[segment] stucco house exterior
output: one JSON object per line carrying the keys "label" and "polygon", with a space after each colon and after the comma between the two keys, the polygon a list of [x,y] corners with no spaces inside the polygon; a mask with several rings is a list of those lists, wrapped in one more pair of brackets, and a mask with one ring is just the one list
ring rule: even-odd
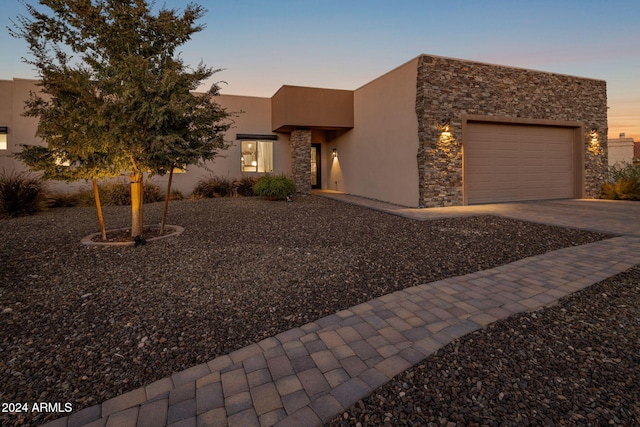
{"label": "stucco house exterior", "polygon": [[633,138],[627,137],[625,133],[620,133],[618,138],[610,138],[608,141],[608,164],[611,166],[619,162],[632,163],[635,157],[635,144]]}
{"label": "stucco house exterior", "polygon": [[[607,171],[607,102],[605,81],[429,55],[421,55],[355,90],[322,89],[284,85],[270,98],[222,95],[215,100],[230,111],[242,111],[226,136],[233,146],[205,168],[194,167],[174,177],[174,186],[187,195],[199,180],[213,174],[232,178],[241,176],[284,173],[293,176],[299,192],[308,193],[314,188],[333,190],[411,207],[430,207],[542,199],[598,197]],[[24,101],[36,83],[31,80],[14,79],[0,83],[0,168],[20,170],[21,166],[10,156],[23,144],[38,143],[35,135],[36,119],[21,117]]]}

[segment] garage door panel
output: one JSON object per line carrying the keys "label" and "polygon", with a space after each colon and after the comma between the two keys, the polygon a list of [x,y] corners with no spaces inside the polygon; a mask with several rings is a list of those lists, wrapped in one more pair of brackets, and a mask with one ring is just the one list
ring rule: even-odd
{"label": "garage door panel", "polygon": [[574,197],[573,128],[503,124],[469,123],[465,135],[464,150],[465,188],[468,203],[482,203]]}

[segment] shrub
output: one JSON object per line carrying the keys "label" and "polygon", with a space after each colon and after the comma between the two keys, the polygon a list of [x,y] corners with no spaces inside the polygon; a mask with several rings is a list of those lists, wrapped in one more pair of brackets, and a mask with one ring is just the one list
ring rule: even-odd
{"label": "shrub", "polygon": [[[161,191],[158,185],[152,182],[145,182],[143,188],[143,199],[144,203],[151,203],[164,201],[166,192]],[[130,201],[126,204],[130,204]]]}
{"label": "shrub", "polygon": [[213,198],[231,196],[233,189],[233,184],[229,179],[221,177],[213,176],[205,180],[200,180],[193,191],[191,197],[196,198]]}
{"label": "shrub", "polygon": [[609,167],[608,176],[608,182],[613,183],[617,183],[621,179],[630,180],[640,182],[640,165],[635,165],[631,163],[625,162],[618,162],[613,165]]}
{"label": "shrub", "polygon": [[180,191],[176,189],[172,189],[170,193],[169,200],[180,200],[184,199],[184,196],[181,191]]}
{"label": "shrub", "polygon": [[24,173],[14,173],[8,174],[2,173],[0,176],[0,216],[15,217],[25,215],[31,215],[43,211],[46,207],[45,185],[40,179]]}
{"label": "shrub", "polygon": [[640,200],[640,166],[625,162],[619,162],[614,165],[609,167],[608,181],[603,185],[601,198],[605,199],[616,200]]}
{"label": "shrub", "polygon": [[602,199],[619,200],[640,200],[640,181],[626,178],[621,178],[615,183],[608,182],[603,185],[602,192]]}
{"label": "shrub", "polygon": [[260,178],[259,178],[253,188],[254,194],[273,200],[285,200],[289,196],[294,194],[296,190],[295,183],[289,178],[283,175],[275,176],[266,175]]}
{"label": "shrub", "polygon": [[254,186],[257,182],[259,178],[247,176],[244,176],[238,180],[234,181],[234,186],[237,190],[237,194],[240,196],[247,197],[255,196],[253,189]]}
{"label": "shrub", "polygon": [[[124,206],[131,205],[130,182],[124,178],[124,180],[114,181],[98,184],[100,201],[103,206]],[[151,203],[164,201],[164,194],[156,184],[152,182],[145,182],[143,186],[143,199],[144,203]],[[78,201],[77,205],[84,206],[94,206],[95,202],[92,189],[77,194]]]}
{"label": "shrub", "polygon": [[57,193],[48,195],[47,204],[48,207],[51,208],[74,207],[83,205],[81,199],[81,193]]}

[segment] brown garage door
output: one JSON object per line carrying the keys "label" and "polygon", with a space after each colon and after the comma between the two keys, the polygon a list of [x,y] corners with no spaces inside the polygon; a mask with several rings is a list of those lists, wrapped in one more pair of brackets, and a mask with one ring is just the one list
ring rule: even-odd
{"label": "brown garage door", "polygon": [[465,134],[464,151],[465,190],[468,204],[513,201],[570,198],[574,198],[574,180],[573,129],[564,127],[469,123]]}

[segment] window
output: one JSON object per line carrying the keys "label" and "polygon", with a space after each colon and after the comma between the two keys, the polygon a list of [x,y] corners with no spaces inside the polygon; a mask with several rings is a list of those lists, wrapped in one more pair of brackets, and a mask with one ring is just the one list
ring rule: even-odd
{"label": "window", "polygon": [[3,126],[1,127],[0,128],[0,150],[7,150],[8,148],[7,139],[8,127]]}
{"label": "window", "polygon": [[242,172],[273,172],[273,143],[270,141],[241,141],[241,168]]}

